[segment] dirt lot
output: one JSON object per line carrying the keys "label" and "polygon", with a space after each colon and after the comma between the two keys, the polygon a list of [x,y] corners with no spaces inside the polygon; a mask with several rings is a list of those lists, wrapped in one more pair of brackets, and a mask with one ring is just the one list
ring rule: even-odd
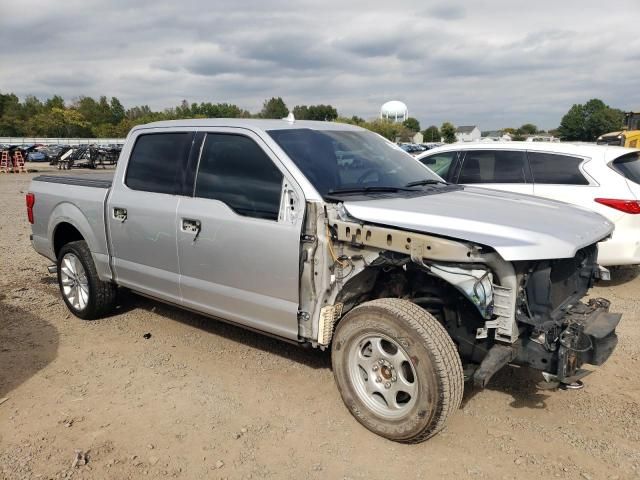
{"label": "dirt lot", "polygon": [[[609,362],[588,378],[582,391],[536,391],[537,376],[528,370],[509,368],[494,378],[486,391],[466,392],[463,405],[442,434],[424,444],[409,446],[392,443],[369,433],[352,418],[342,404],[333,381],[328,354],[306,350],[131,295],[124,299],[118,312],[113,317],[88,323],[72,317],[64,306],[53,277],[46,273],[47,260],[36,255],[29,245],[24,198],[32,174],[0,175],[0,399],[8,399],[0,404],[0,478],[8,478],[244,478],[317,478],[384,479],[463,478],[516,479],[530,478],[613,479],[640,478],[640,269],[616,271],[613,281],[594,289],[593,294],[613,300],[613,310],[623,312],[619,347]],[[78,449],[86,453],[88,464],[72,466]]]}

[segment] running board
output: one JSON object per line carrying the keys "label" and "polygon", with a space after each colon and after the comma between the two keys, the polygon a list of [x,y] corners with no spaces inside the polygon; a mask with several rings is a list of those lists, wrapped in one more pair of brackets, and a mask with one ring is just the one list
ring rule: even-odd
{"label": "running board", "polygon": [[50,274],[54,274],[57,273],[57,265],[54,264],[47,267],[47,269]]}
{"label": "running board", "polygon": [[495,373],[512,361],[514,360],[517,354],[515,349],[510,346],[499,344],[495,344],[488,352],[473,376],[474,385],[480,388],[484,388]]}

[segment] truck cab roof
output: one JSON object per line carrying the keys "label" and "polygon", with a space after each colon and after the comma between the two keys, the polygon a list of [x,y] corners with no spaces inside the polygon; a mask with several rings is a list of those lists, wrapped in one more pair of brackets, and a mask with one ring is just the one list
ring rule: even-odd
{"label": "truck cab roof", "polygon": [[219,127],[244,128],[252,130],[258,130],[267,131],[271,130],[294,129],[331,130],[352,131],[364,131],[363,128],[353,125],[343,123],[335,122],[300,120],[290,121],[286,119],[265,119],[243,118],[210,118],[204,119],[173,120],[154,122],[134,127],[134,131],[153,128],[196,128]]}

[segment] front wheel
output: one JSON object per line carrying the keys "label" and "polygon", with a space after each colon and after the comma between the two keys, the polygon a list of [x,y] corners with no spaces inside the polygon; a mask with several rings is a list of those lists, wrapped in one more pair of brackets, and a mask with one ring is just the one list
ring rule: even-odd
{"label": "front wheel", "polygon": [[99,318],[109,313],[115,308],[117,287],[112,283],[101,281],[98,276],[88,245],[85,241],[74,241],[63,246],[59,252],[57,266],[58,282],[62,296],[69,310],[77,317],[88,320]]}
{"label": "front wheel", "polygon": [[378,299],[358,306],[345,315],[336,328],[332,349],[332,362],[335,379],[344,402],[356,419],[371,431],[391,440],[408,443],[416,443],[426,440],[440,431],[451,414],[460,407],[463,391],[463,373],[460,358],[453,342],[441,324],[428,312],[411,302],[399,299]]}

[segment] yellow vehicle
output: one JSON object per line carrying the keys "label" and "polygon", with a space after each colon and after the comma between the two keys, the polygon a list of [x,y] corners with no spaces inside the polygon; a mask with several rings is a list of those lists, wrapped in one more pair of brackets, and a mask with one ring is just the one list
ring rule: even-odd
{"label": "yellow vehicle", "polygon": [[640,112],[629,112],[625,114],[624,129],[620,131],[604,134],[597,138],[597,144],[608,145],[613,145],[636,148],[640,148]]}

